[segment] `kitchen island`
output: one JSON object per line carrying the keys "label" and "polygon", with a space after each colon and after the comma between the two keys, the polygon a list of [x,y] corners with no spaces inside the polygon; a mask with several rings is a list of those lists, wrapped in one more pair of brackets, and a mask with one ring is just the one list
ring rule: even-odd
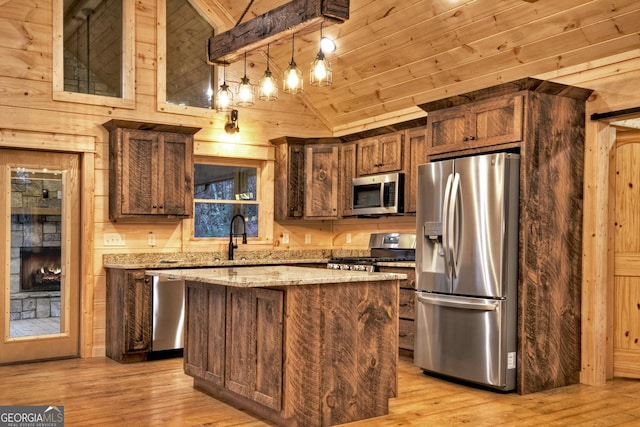
{"label": "kitchen island", "polygon": [[186,280],[186,296],[184,371],[194,378],[194,387],[218,399],[242,408],[279,425],[292,426],[329,426],[388,414],[388,399],[397,395],[398,312],[398,282],[406,275],[389,273],[373,273],[284,266],[154,270],[152,274]]}

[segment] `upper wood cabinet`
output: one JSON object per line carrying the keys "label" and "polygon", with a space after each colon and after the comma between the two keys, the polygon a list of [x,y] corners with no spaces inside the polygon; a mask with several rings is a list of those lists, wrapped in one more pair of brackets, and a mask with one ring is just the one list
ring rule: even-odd
{"label": "upper wood cabinet", "polygon": [[339,214],[344,217],[352,215],[352,202],[353,198],[352,181],[356,176],[356,152],[357,144],[352,142],[353,143],[346,143],[340,146],[340,161],[339,172],[340,176],[339,207],[340,211]]}
{"label": "upper wood cabinet", "polygon": [[109,180],[109,216],[112,221],[153,221],[158,218],[177,219],[191,217],[193,213],[193,181],[194,177],[193,154],[193,134],[200,129],[175,126],[151,125],[134,122],[112,120],[103,125],[109,130],[110,155],[109,160],[110,169]]}
{"label": "upper wood cabinet", "polygon": [[369,138],[359,141],[357,145],[357,175],[360,176],[387,172],[398,171],[402,169],[403,139],[403,132],[397,132]]}
{"label": "upper wood cabinet", "polygon": [[303,217],[304,197],[304,172],[305,148],[303,140],[291,138],[281,138],[270,141],[275,145],[274,184],[275,188],[274,207],[274,216],[275,220],[299,219]]}
{"label": "upper wood cabinet", "polygon": [[314,144],[306,147],[305,160],[305,186],[304,217],[315,219],[330,219],[338,217],[338,187],[339,179],[338,175],[339,155],[339,144]]}
{"label": "upper wood cabinet", "polygon": [[423,126],[405,131],[405,154],[404,158],[405,168],[404,213],[416,213],[417,200],[418,165],[428,162],[427,128]]}
{"label": "upper wood cabinet", "polygon": [[431,147],[430,154],[439,154],[468,149],[484,147],[521,141],[523,136],[523,94],[510,95],[431,112],[428,117],[427,138]]}

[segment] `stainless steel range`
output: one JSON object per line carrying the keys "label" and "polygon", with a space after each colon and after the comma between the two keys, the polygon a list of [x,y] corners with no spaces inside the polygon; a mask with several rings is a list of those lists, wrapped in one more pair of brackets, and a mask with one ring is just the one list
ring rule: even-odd
{"label": "stainless steel range", "polygon": [[326,268],[332,269],[362,271],[372,272],[377,271],[377,264],[384,262],[397,262],[406,261],[411,262],[415,261],[415,253],[416,235],[412,233],[374,233],[370,235],[369,247],[370,255],[361,257],[335,257],[330,259]]}

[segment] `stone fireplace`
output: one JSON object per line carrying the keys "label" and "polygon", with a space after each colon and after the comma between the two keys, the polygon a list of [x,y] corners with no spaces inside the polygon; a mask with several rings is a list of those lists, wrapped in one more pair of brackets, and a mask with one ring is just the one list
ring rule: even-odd
{"label": "stone fireplace", "polygon": [[60,291],[61,269],[61,247],[20,247],[20,292],[55,291]]}

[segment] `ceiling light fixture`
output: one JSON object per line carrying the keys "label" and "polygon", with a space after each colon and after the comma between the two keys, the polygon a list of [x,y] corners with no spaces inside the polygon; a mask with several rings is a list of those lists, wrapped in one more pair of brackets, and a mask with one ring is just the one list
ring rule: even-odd
{"label": "ceiling light fixture", "polygon": [[[317,87],[330,86],[332,83],[332,72],[331,63],[326,58],[323,51],[322,44],[323,37],[322,36],[322,24],[321,22],[320,33],[320,37],[321,41],[319,50],[317,56],[311,64],[310,80],[310,84]],[[334,48],[335,50],[335,43]]]}
{"label": "ceiling light fixture", "polygon": [[229,116],[229,120],[225,125],[225,132],[228,134],[232,134],[239,133],[240,131],[238,124],[238,110],[234,109],[232,109]]}
{"label": "ceiling light fixture", "polygon": [[248,78],[246,72],[247,58],[247,54],[245,51],[244,58],[244,75],[242,78],[240,83],[237,88],[237,94],[238,96],[237,105],[242,107],[253,106],[255,103],[255,90],[254,86],[250,83],[250,79]]}
{"label": "ceiling light fixture", "polygon": [[229,87],[226,83],[226,67],[229,63],[223,63],[223,83],[220,87],[216,94],[215,101],[215,107],[217,112],[227,112],[231,110],[233,105],[233,94]]}
{"label": "ceiling light fixture", "polygon": [[262,100],[270,101],[278,99],[278,85],[277,80],[272,74],[269,67],[269,43],[267,46],[267,66],[264,74],[259,83],[259,98]]}
{"label": "ceiling light fixture", "polygon": [[302,71],[297,65],[294,60],[294,39],[295,33],[292,36],[292,56],[291,61],[289,64],[289,68],[284,72],[283,77],[283,91],[286,93],[295,94],[299,94],[303,93],[303,84],[304,84]]}

